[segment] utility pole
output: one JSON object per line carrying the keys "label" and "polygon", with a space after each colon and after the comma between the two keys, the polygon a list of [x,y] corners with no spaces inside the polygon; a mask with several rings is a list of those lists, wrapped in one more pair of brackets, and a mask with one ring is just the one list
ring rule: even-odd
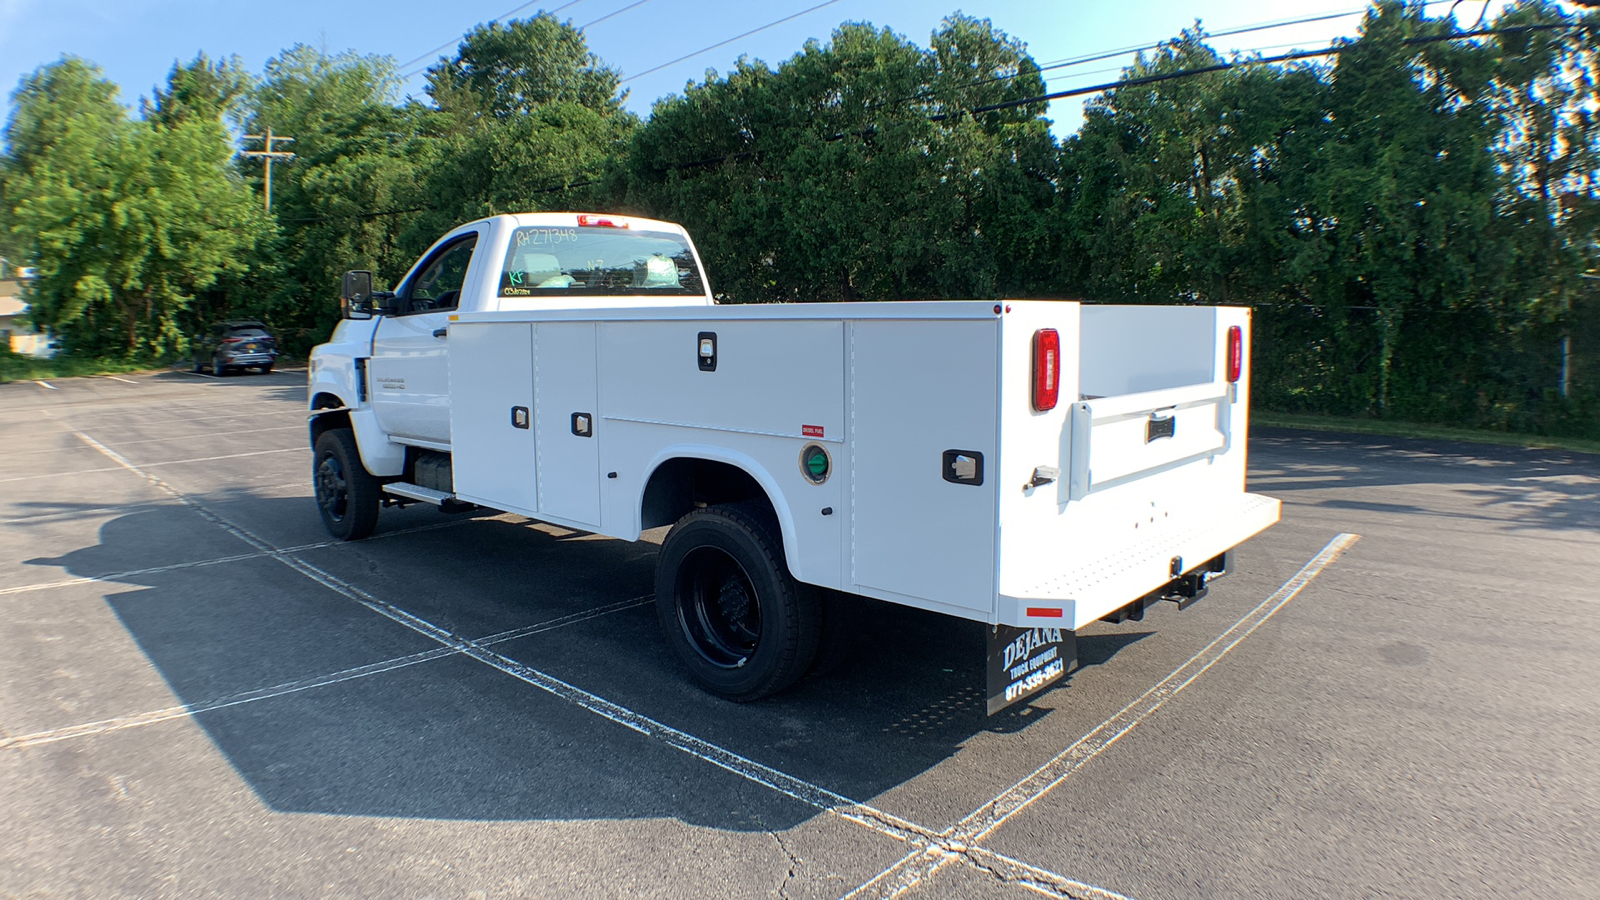
{"label": "utility pole", "polygon": [[274,150],[274,142],[283,143],[293,142],[295,138],[274,135],[270,127],[267,127],[264,135],[254,135],[248,134],[241,136],[247,140],[258,140],[263,142],[263,149],[258,151],[242,151],[243,156],[264,159],[264,210],[270,213],[272,173],[272,164],[274,159],[280,159],[286,162],[295,158],[295,153]]}

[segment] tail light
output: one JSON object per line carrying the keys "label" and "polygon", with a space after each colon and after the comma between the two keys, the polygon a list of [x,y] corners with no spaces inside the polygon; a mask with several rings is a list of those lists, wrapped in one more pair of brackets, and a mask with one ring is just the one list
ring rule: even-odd
{"label": "tail light", "polygon": [[221,343],[226,344],[234,344],[243,342],[245,338],[237,337],[228,337],[223,339]]}
{"label": "tail light", "polygon": [[579,226],[584,227],[598,227],[629,228],[629,223],[624,220],[593,215],[581,214],[577,217]]}
{"label": "tail light", "polygon": [[1242,328],[1238,326],[1231,326],[1228,330],[1227,365],[1226,372],[1228,383],[1235,383],[1241,378],[1243,361]]}
{"label": "tail light", "polygon": [[1059,396],[1061,355],[1059,333],[1054,329],[1042,329],[1035,332],[1033,343],[1033,378],[1032,401],[1034,409],[1041,412],[1051,410],[1057,405]]}

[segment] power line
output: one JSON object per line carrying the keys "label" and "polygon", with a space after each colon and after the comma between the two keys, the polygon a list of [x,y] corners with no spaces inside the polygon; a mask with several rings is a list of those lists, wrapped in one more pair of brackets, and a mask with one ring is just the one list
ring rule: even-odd
{"label": "power line", "polygon": [[[1158,50],[1172,42],[1170,38],[1157,42],[1134,45],[1112,50],[1098,51],[1088,55],[1057,60],[1023,71],[981,79],[970,83],[965,87],[975,87],[990,83],[1008,80],[1035,72],[1042,72],[1110,59],[1132,53]],[[1364,14],[1369,8],[1254,24],[1217,32],[1203,32],[1203,37],[1207,39],[1232,36],[1260,31],[1313,23]],[[1422,6],[1436,6],[1453,0],[1430,0]]]}
{"label": "power line", "polygon": [[634,74],[622,79],[620,83],[625,83],[672,66],[702,54],[750,36],[775,26],[810,13],[840,1],[838,0],[825,0],[823,2],[794,14],[787,16],[723,41],[713,44],[671,61]]}
{"label": "power line", "polygon": [[[443,44],[413,59],[395,67],[397,71],[404,70],[413,65],[430,60],[434,56],[446,50],[452,46],[461,43],[459,38]],[[540,0],[531,0],[491,20],[486,24],[495,24],[527,9],[542,1]],[[552,15],[578,3],[584,0],[572,0],[547,12]],[[398,77],[403,80],[408,79],[429,67],[425,65],[423,68],[408,72],[402,72]]]}
{"label": "power line", "polygon": [[600,23],[651,1],[652,0],[638,0],[636,2],[610,13],[609,13],[579,27],[579,31],[583,31],[592,26]]}
{"label": "power line", "polygon": [[[972,114],[995,111],[1036,103],[1095,93],[1112,89],[1140,86],[1179,78],[1190,77],[1246,66],[1270,64],[1337,55],[1348,50],[1350,46],[1336,46],[1321,50],[1297,51],[1276,56],[1225,62],[1189,70],[1161,73],[982,106],[955,113],[940,114],[929,117],[930,121],[942,121],[964,113]],[[1409,46],[1459,40],[1482,36],[1571,29],[1594,30],[1596,26],[1577,24],[1547,24],[1485,29],[1448,34],[1402,39],[1398,45]]]}
{"label": "power line", "polygon": [[[1276,56],[1240,60],[1173,72],[1155,74],[1021,99],[928,116],[930,122],[945,121],[962,115],[996,111],[1029,104],[1203,75],[1246,66],[1264,65],[1338,55],[1357,46],[1347,44],[1319,50],[1297,51]],[[1402,46],[1414,46],[1496,35],[1562,30],[1600,31],[1600,25],[1576,24],[1545,24],[1483,29],[1465,32],[1407,38],[1396,43]],[[674,171],[708,167],[723,162],[763,155],[765,150],[753,149],[686,163],[677,163],[658,167],[658,171]],[[307,223],[335,220],[375,218],[416,212],[443,210],[441,205],[346,215],[301,218],[288,221]],[[551,193],[596,184],[594,179],[530,190],[529,194]],[[870,126],[864,129],[830,136],[828,142],[852,136],[866,136],[876,131]]]}

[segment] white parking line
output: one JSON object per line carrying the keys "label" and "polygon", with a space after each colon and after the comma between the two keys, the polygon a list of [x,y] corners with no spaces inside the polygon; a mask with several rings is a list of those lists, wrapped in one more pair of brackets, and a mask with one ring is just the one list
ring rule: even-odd
{"label": "white parking line", "polygon": [[[252,429],[228,429],[224,435],[230,439],[243,435],[292,430],[304,433],[308,428],[303,424],[296,424]],[[123,441],[106,442],[113,447],[126,447],[140,444],[170,442],[188,437],[194,437],[199,435],[180,436],[170,435],[165,437]],[[61,448],[45,448],[36,450],[27,450],[8,454],[7,459],[14,459],[25,456],[62,453]],[[109,471],[115,469],[103,469]]]}
{"label": "white parking line", "polygon": [[[105,583],[112,584],[142,576],[270,557],[269,553],[259,551],[249,553],[191,561],[95,576],[87,576],[51,582],[0,588],[0,596],[25,593],[91,583]],[[375,534],[363,540],[370,541],[468,524],[472,519],[464,519]],[[331,547],[348,545],[352,543],[340,540],[330,540],[294,546],[280,552],[300,552]]]}
{"label": "white parking line", "polygon": [[41,380],[35,380],[34,383],[42,387],[52,390],[53,391],[58,389],[46,381]]}
{"label": "white parking line", "polygon": [[[0,750],[18,749],[193,717],[199,714],[349,681],[455,655],[458,651],[445,647],[393,658],[328,674],[297,680],[221,698],[8,738],[0,739]],[[645,596],[590,609],[478,639],[478,643],[487,646],[546,632],[648,604],[654,597]]]}
{"label": "white parking line", "polygon": [[[469,640],[383,600],[279,548],[218,514],[81,431],[73,431],[79,439],[169,495],[271,559],[391,620],[444,645],[431,653],[462,654],[643,735],[831,815],[922,849],[937,849],[941,857],[954,858],[994,875],[998,865],[1010,866],[1010,872],[1027,874],[1017,883],[1035,890],[1071,888],[1086,896],[1114,900],[1121,896],[987,850],[953,846],[948,839],[921,825],[857,801],[679,730],[488,649],[490,642]],[[126,727],[164,719],[162,710],[137,716]]]}
{"label": "white parking line", "polygon": [[1304,589],[1319,574],[1360,538],[1356,534],[1340,533],[1275,592],[1157,684],[1038,769],[967,816],[940,835],[940,841],[905,857],[845,896],[850,897],[898,897],[982,841],[1012,817],[1040,799],[1137,726],[1212,667]]}
{"label": "white parking line", "polygon": [[138,385],[138,382],[113,375],[105,375],[101,377],[131,385]]}
{"label": "white parking line", "polygon": [[[143,464],[147,467],[164,466],[249,457],[290,452],[310,452],[310,448],[297,446],[296,447],[196,458],[149,463]],[[6,483],[72,476],[110,471],[118,471],[120,467],[104,467],[99,468],[56,473],[39,474],[0,479],[0,483]]]}
{"label": "white parking line", "polygon": [[921,844],[936,837],[930,830],[820,786],[775,769],[660,722],[493,651],[480,642],[464,638],[369,593],[274,546],[125,459],[120,454],[81,431],[72,433],[117,463],[178,500],[204,518],[269,557],[337,593],[444,646],[633,731],[810,806],[900,840]]}

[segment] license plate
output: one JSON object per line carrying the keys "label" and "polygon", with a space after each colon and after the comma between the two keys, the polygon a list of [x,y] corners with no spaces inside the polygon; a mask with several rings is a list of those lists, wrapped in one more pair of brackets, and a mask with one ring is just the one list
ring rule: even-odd
{"label": "license plate", "polygon": [[256,351],[258,348],[258,344],[254,343],[249,343],[244,346],[247,351]]}

